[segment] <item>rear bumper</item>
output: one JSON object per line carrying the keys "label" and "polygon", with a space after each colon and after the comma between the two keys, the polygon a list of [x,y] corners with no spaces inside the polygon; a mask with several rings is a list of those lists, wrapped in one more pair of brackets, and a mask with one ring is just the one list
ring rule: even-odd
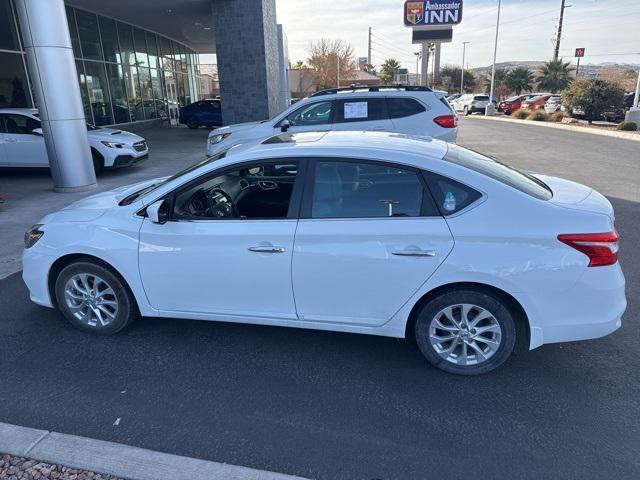
{"label": "rear bumper", "polygon": [[568,290],[538,298],[534,309],[536,318],[530,318],[531,326],[531,349],[546,344],[593,339],[605,336],[619,329],[622,324],[621,319],[626,309],[625,280],[619,263],[611,266],[603,267],[587,268],[578,282]]}

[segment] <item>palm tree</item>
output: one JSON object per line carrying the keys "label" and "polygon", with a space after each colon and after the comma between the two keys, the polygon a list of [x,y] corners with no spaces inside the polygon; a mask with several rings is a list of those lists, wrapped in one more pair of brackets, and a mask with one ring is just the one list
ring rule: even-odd
{"label": "palm tree", "polygon": [[293,64],[293,68],[296,69],[303,69],[305,66],[304,61],[300,60],[298,60]]}
{"label": "palm tree", "polygon": [[[498,68],[495,70],[494,83],[494,88],[505,84],[509,73],[507,69],[502,68]],[[485,80],[485,87],[487,91],[491,88],[491,75],[488,75]]]}
{"label": "palm tree", "polygon": [[572,77],[571,73],[574,69],[569,62],[564,62],[562,59],[547,61],[540,70],[541,74],[538,80],[538,88],[543,91],[547,91],[551,93],[556,93],[568,87],[572,81]]}
{"label": "palm tree", "polygon": [[390,84],[393,82],[394,76],[400,68],[400,63],[395,59],[389,58],[381,65],[380,78],[383,84]]}
{"label": "palm tree", "polygon": [[509,72],[505,84],[509,90],[519,96],[524,91],[531,91],[533,80],[533,74],[527,67],[517,67]]}

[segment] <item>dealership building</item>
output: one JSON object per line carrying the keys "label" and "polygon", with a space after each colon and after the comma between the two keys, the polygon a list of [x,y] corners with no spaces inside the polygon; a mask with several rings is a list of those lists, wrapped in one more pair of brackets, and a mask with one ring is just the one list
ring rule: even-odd
{"label": "dealership building", "polygon": [[284,104],[281,84],[286,63],[286,37],[276,23],[275,0],[0,0],[0,108],[38,108],[55,187],[58,191],[74,191],[91,188],[96,184],[86,133],[86,122],[98,125],[117,125],[134,129],[163,122],[175,123],[179,107],[201,99],[199,54],[216,54],[223,119],[226,124],[269,118],[280,111]]}

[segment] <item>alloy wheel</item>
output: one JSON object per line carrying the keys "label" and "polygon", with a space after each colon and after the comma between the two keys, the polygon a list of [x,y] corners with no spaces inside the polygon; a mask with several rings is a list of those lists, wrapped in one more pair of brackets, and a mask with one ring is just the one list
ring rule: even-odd
{"label": "alloy wheel", "polygon": [[83,323],[91,327],[104,327],[112,323],[115,319],[118,313],[118,300],[112,287],[102,278],[94,274],[84,273],[74,275],[66,282],[64,292],[66,306],[74,317]]}
{"label": "alloy wheel", "polygon": [[456,304],[443,309],[434,316],[429,327],[429,339],[432,347],[439,356],[448,362],[458,366],[478,365],[487,361],[497,353],[502,341],[502,328],[493,314],[480,306],[469,304]]}

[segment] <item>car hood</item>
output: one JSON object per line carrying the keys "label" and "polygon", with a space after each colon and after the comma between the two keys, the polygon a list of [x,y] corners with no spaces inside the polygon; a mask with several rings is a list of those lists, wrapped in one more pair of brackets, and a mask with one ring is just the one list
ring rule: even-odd
{"label": "car hood", "polygon": [[549,186],[553,193],[553,196],[550,202],[556,205],[567,208],[603,214],[609,216],[613,221],[614,217],[614,211],[612,205],[603,195],[589,187],[566,179],[546,175],[534,174],[534,176]]}
{"label": "car hood", "polygon": [[231,125],[218,128],[214,129],[209,133],[209,137],[223,133],[231,133],[235,135],[251,135],[253,131],[257,132],[263,130],[260,128],[262,125],[265,130],[271,130],[271,126],[268,120],[266,121],[250,122]]}
{"label": "car hood", "polygon": [[160,177],[124,186],[89,196],[75,202],[60,210],[45,217],[41,222],[45,224],[54,222],[85,222],[92,221],[100,217],[108,210],[117,207],[120,202],[125,198],[136,192],[155,184],[160,183],[168,177]]}
{"label": "car hood", "polygon": [[100,128],[100,129],[88,131],[88,136],[90,140],[117,142],[130,144],[142,141],[145,139],[133,133],[121,130],[106,128]]}

